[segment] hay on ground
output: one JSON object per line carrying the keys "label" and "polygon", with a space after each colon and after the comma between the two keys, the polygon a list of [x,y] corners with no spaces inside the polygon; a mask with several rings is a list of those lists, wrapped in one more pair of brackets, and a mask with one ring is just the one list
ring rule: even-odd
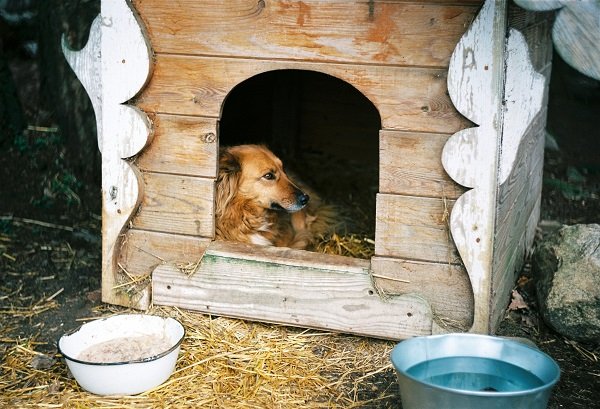
{"label": "hay on ground", "polygon": [[[319,408],[394,407],[398,401],[396,384],[388,357],[394,343],[356,337],[208,316],[171,307],[153,307],[149,313],[177,318],[185,326],[186,334],[175,371],[167,382],[152,390],[137,396],[121,397],[100,397],[83,391],[69,374],[65,364],[58,354],[42,355],[36,351],[39,346],[34,339],[9,339],[2,337],[0,348],[2,354],[0,384],[0,407],[95,408],[170,408],[198,407],[241,408]],[[125,311],[116,307],[100,307],[101,316]]]}

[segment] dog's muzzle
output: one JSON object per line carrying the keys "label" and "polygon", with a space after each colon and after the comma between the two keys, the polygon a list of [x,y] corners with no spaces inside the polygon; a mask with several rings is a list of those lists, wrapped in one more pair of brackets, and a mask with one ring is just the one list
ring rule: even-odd
{"label": "dog's muzzle", "polygon": [[276,202],[271,203],[270,208],[273,210],[281,210],[286,211],[292,213],[300,210],[306,206],[310,200],[310,196],[299,190],[295,195],[295,201],[290,204],[289,206],[285,206],[279,203],[274,203]]}

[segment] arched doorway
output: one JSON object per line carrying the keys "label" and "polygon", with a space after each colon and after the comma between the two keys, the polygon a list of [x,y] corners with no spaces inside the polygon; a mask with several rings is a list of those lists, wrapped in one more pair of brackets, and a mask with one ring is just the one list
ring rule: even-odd
{"label": "arched doorway", "polygon": [[291,169],[313,188],[327,201],[339,207],[346,222],[343,231],[337,232],[340,237],[352,236],[353,240],[365,240],[366,246],[372,245],[375,232],[375,198],[378,188],[380,115],[375,106],[353,86],[335,77],[318,72],[301,70],[280,70],[266,72],[252,77],[233,88],[223,103],[219,128],[219,142],[222,147],[246,143],[263,143],[270,147],[284,162],[287,168]]}

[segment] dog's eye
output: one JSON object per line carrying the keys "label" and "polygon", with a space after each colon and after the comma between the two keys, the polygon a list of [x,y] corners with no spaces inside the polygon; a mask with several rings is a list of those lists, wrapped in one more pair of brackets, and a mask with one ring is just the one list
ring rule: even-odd
{"label": "dog's eye", "polygon": [[271,172],[269,172],[264,175],[263,176],[264,179],[269,180],[273,180],[275,179],[275,175]]}

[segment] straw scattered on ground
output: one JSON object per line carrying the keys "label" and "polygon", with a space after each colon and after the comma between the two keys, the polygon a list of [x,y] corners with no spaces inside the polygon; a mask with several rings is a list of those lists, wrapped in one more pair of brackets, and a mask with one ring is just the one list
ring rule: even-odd
{"label": "straw scattered on ground", "polygon": [[[2,337],[2,355],[0,385],[0,407],[129,408],[209,407],[232,408],[313,408],[392,407],[397,400],[397,389],[388,356],[394,344],[388,342],[300,329],[209,316],[169,307],[153,307],[149,313],[177,318],[186,328],[186,335],[175,371],[168,381],[151,391],[132,397],[99,397],[81,390],[69,373],[59,354],[42,354],[37,351],[40,345],[33,339],[9,339]],[[119,308],[102,306],[99,317],[123,311]],[[381,378],[382,372],[390,375]]]}

